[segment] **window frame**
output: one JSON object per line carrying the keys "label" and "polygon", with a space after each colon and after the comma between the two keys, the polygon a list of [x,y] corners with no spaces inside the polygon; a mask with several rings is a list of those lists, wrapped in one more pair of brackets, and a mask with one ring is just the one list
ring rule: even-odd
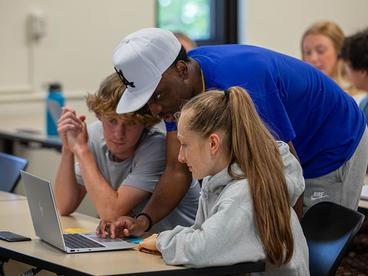
{"label": "window frame", "polygon": [[[199,46],[205,45],[228,44],[234,44],[238,43],[238,0],[210,0],[209,2],[211,6],[210,9],[210,38],[202,40],[194,40]],[[159,28],[158,16],[159,18],[159,7],[158,0],[155,0],[155,25]]]}

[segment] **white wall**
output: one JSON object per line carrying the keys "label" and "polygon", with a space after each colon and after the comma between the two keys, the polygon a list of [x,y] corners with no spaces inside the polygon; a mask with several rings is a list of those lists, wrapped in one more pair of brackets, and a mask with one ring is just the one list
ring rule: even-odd
{"label": "white wall", "polygon": [[[94,92],[102,78],[112,71],[111,53],[120,39],[127,34],[142,27],[155,26],[155,0],[147,0],[123,1],[119,0],[80,0],[76,1],[68,0],[61,1],[45,0],[0,0],[0,94],[29,90],[35,93],[42,91],[44,83],[57,80],[63,83],[66,94]],[[312,22],[322,19],[328,19],[336,21],[348,35],[368,25],[368,18],[366,14],[368,9],[368,0],[360,0],[239,0],[242,4],[239,13],[243,18],[242,43],[247,43],[259,45],[280,51],[298,57],[300,38],[303,32]],[[33,13],[43,14],[46,24],[46,35],[38,41],[30,41],[27,31],[29,27],[29,16]]]}
{"label": "white wall", "polygon": [[300,58],[300,38],[307,27],[318,20],[332,20],[339,24],[347,36],[348,35],[364,28],[368,27],[368,18],[367,14],[368,8],[368,0],[278,0],[274,1],[270,0],[240,0],[243,4],[241,13],[245,15],[245,29],[241,35],[243,39],[242,42],[261,46],[285,53]]}
{"label": "white wall", "polygon": [[[0,0],[0,128],[11,129],[26,128],[44,131],[45,109],[45,84],[52,81],[59,81],[63,84],[67,104],[72,106],[80,113],[88,114],[88,123],[94,119],[94,115],[88,113],[83,97],[89,92],[95,92],[101,80],[113,71],[112,64],[112,52],[122,37],[133,31],[141,28],[154,26],[154,1],[138,0],[131,1],[111,0],[65,0],[61,1],[49,0]],[[53,150],[47,149],[30,148],[18,145],[15,153],[29,160],[29,165],[27,170],[47,179],[53,180],[61,154]],[[45,21],[45,37],[37,41],[29,41],[29,16],[33,13],[41,14]],[[94,213],[87,202],[84,211],[90,214]],[[22,193],[22,184],[18,186],[17,192]]]}
{"label": "white wall", "polygon": [[[112,71],[112,51],[122,37],[131,32],[140,28],[154,25],[154,1],[139,0],[131,1],[109,0],[102,1],[92,0],[65,0],[61,1],[49,0],[0,0],[0,34],[1,38],[0,65],[0,91],[18,90],[23,87],[36,91],[40,90],[45,82],[57,80],[61,81],[65,87],[65,91],[94,91],[102,78]],[[46,35],[38,41],[31,42],[28,38],[27,31],[29,27],[29,16],[33,13],[41,14],[45,19]]]}

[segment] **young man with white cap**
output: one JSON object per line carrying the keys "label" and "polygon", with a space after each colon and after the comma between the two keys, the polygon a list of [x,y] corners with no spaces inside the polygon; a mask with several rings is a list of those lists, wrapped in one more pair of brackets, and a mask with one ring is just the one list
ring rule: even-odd
{"label": "young man with white cap", "polygon": [[[63,145],[60,163],[55,181],[55,198],[58,209],[62,215],[69,215],[76,210],[84,197],[88,195],[102,221],[111,222],[123,215],[143,216],[142,209],[155,189],[157,183],[165,168],[165,136],[153,126],[160,121],[151,115],[135,112],[120,114],[116,114],[116,107],[125,88],[117,74],[113,73],[102,82],[96,94],[91,94],[86,97],[87,106],[99,119],[88,126],[84,123],[85,115],[77,115],[71,107],[65,107],[58,123],[58,129]],[[200,189],[199,185],[193,185],[183,199],[171,213],[162,220],[152,226],[152,231],[160,231],[172,229],[177,225],[189,226],[193,224],[197,208]]]}
{"label": "young man with white cap", "polygon": [[157,115],[167,122],[167,163],[165,172],[144,211],[150,218],[142,217],[137,220],[123,217],[114,225],[123,228],[123,234],[142,234],[150,224],[165,217],[176,205],[188,189],[191,178],[189,170],[179,163],[177,158],[180,145],[177,141],[173,114],[179,111],[184,102],[207,89],[219,89],[224,90],[232,86],[241,86],[249,92],[261,117],[273,132],[275,137],[288,143],[291,148],[295,150],[303,168],[307,186],[304,195],[305,210],[318,202],[328,200],[356,209],[368,160],[368,141],[364,116],[353,100],[330,79],[315,68],[291,57],[259,47],[244,45],[224,45],[199,47],[189,52],[187,56],[180,44],[171,32],[155,28],[146,28],[131,34],[122,40],[114,52],[113,59],[115,67],[127,88],[118,105],[117,112],[130,112],[138,109],[147,103],[152,114]]}

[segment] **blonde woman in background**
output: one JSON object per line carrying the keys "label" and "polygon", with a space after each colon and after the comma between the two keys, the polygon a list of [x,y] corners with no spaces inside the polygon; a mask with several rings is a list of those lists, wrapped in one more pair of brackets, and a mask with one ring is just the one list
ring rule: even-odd
{"label": "blonde woman in background", "polygon": [[301,43],[302,59],[306,62],[311,64],[319,69],[334,80],[349,94],[359,103],[362,98],[364,97],[365,93],[354,86],[348,81],[344,68],[344,62],[339,57],[345,36],[341,28],[336,23],[329,21],[319,21],[310,26],[303,35]]}

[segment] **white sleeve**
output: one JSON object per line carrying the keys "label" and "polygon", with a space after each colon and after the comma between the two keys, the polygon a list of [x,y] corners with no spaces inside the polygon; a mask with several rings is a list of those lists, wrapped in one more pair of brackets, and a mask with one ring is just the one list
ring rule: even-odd
{"label": "white sleeve", "polygon": [[290,206],[294,206],[300,196],[304,192],[305,186],[305,182],[304,180],[302,168],[297,159],[290,153],[289,148],[287,144],[283,142],[278,142],[280,152],[282,160],[284,164],[284,172],[287,186],[289,195]]}
{"label": "white sleeve", "polygon": [[216,210],[213,215],[207,218],[201,226],[195,228],[178,226],[172,230],[162,232],[158,237],[156,244],[166,263],[173,265],[177,265],[181,264],[193,267],[201,267],[217,265],[229,265],[246,261],[257,261],[265,258],[261,243],[258,238],[256,231],[252,213],[253,209],[251,201],[244,203],[246,200],[242,193],[238,194],[224,200],[215,206]]}

